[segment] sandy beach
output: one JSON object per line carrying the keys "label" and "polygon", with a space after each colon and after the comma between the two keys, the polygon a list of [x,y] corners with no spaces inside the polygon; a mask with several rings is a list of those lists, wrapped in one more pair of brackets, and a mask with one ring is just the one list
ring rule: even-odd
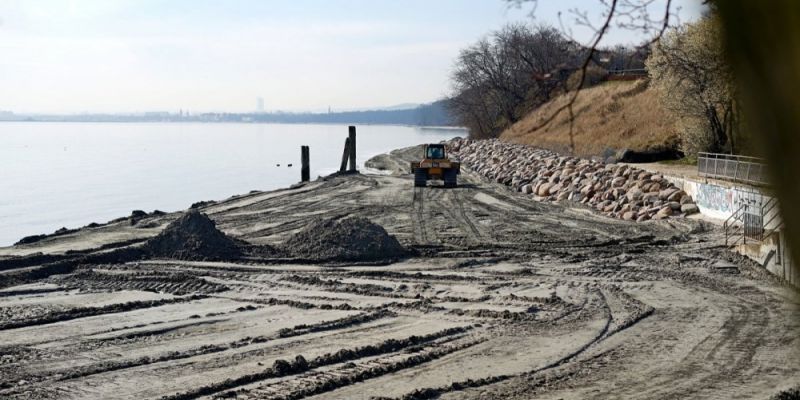
{"label": "sandy beach", "polygon": [[766,398],[794,385],[800,377],[796,291],[752,262],[726,249],[721,227],[698,219],[674,218],[636,222],[606,216],[580,204],[539,202],[479,175],[465,165],[457,188],[413,187],[407,164],[420,156],[416,146],[381,155],[366,164],[382,173],[335,175],[285,189],[239,195],[221,201],[196,203],[192,212],[138,214],[0,249],[0,397],[11,399],[304,399],[445,399]]}

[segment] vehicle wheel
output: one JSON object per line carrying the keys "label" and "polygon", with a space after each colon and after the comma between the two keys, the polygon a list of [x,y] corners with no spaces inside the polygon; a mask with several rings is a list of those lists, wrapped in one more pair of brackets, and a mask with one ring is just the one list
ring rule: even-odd
{"label": "vehicle wheel", "polygon": [[444,186],[448,188],[453,188],[457,186],[457,173],[456,169],[449,169],[445,171],[443,179],[444,181]]}
{"label": "vehicle wheel", "polygon": [[427,170],[425,169],[419,168],[414,170],[414,186],[417,187],[424,187],[426,186],[427,178]]}

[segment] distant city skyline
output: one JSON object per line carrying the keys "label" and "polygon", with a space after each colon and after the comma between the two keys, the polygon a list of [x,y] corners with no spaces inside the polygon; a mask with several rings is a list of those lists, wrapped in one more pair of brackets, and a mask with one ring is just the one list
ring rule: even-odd
{"label": "distant city skyline", "polygon": [[[499,0],[460,0],[384,2],[361,0],[324,1],[320,0],[275,1],[239,0],[220,2],[205,0],[180,0],[165,2],[153,0],[5,0],[0,5],[0,109],[21,113],[126,113],[165,110],[191,110],[195,112],[246,112],[254,110],[315,111],[378,108],[407,103],[429,103],[449,94],[449,73],[458,51],[509,22],[544,23],[561,27],[557,12],[579,7],[598,19],[602,10],[600,2],[577,0],[538,0],[534,19],[529,16],[530,4],[519,9]],[[681,21],[695,20],[703,10],[699,0],[675,0]],[[635,43],[645,39],[641,34],[613,29],[604,44]],[[588,40],[591,34],[579,26],[571,26],[565,16],[566,26],[578,40]],[[663,12],[664,0],[657,0],[650,6],[654,14]]]}
{"label": "distant city skyline", "polygon": [[264,98],[262,97],[257,97],[256,103],[256,112],[258,112],[262,113],[265,111],[264,104]]}

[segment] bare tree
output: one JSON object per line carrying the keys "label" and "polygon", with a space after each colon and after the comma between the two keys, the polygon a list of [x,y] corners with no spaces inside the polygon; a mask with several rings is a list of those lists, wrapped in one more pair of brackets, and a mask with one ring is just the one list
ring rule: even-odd
{"label": "bare tree", "polygon": [[468,127],[474,137],[495,137],[507,127],[519,120],[527,111],[549,100],[554,90],[566,80],[570,66],[575,64],[577,47],[561,35],[555,28],[544,26],[529,27],[524,25],[509,25],[461,51],[451,77],[454,92],[451,103],[451,109],[460,123]]}
{"label": "bare tree", "polygon": [[[572,93],[568,101],[531,130],[537,130],[549,125],[559,115],[563,112],[569,112],[571,153],[574,152],[574,139],[573,124],[575,115],[573,107],[578,96],[586,81],[589,69],[598,53],[602,40],[614,23],[619,28],[649,33],[654,32],[653,38],[640,46],[637,50],[642,51],[659,40],[669,26],[672,17],[671,10],[672,0],[666,0],[662,18],[652,18],[648,8],[655,2],[652,0],[597,0],[605,7],[605,11],[601,13],[601,21],[599,25],[593,23],[587,12],[579,9],[571,9],[567,12],[573,16],[575,25],[588,27],[595,33],[585,47],[585,55],[580,65],[577,83],[568,88]],[[534,16],[538,0],[505,0],[511,4],[519,7],[528,3],[533,4],[533,10],[529,13]],[[561,30],[573,42],[577,42],[566,28]]]}
{"label": "bare tree", "polygon": [[684,150],[689,154],[695,154],[699,151],[726,152],[737,152],[736,139],[740,119],[732,71],[724,57],[719,23],[712,13],[696,23],[684,25],[671,30],[654,46],[653,53],[647,60],[647,66],[655,87],[659,89],[663,102],[679,120],[683,130],[682,135]]}

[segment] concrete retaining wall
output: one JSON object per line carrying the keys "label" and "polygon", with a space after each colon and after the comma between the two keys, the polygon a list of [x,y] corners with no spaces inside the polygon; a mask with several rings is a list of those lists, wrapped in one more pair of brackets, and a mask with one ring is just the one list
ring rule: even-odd
{"label": "concrete retaining wall", "polygon": [[[666,176],[664,177],[690,195],[694,200],[702,215],[721,221],[727,220],[744,204],[760,207],[771,199],[770,195],[764,193],[757,188],[737,185],[725,182],[709,181],[684,177]],[[736,247],[735,251],[752,259],[777,276],[782,278],[796,287],[800,287],[800,275],[794,268],[790,252],[786,244],[785,237],[779,229],[760,242],[747,240]],[[768,222],[764,229],[771,230],[781,224],[778,207],[774,207],[768,211],[764,218],[764,222]]]}
{"label": "concrete retaining wall", "polygon": [[770,272],[777,276],[782,278],[796,287],[800,287],[800,275],[796,270],[788,248],[786,245],[785,236],[778,231],[767,237],[761,242],[748,242],[737,245],[736,251],[750,258],[766,268]]}
{"label": "concrete retaining wall", "polygon": [[710,183],[689,178],[669,176],[664,176],[671,182],[683,190],[692,197],[703,215],[716,219],[725,220],[731,216],[739,207],[743,198],[743,193],[748,192],[752,192],[753,189],[732,185],[727,185],[715,183]]}

